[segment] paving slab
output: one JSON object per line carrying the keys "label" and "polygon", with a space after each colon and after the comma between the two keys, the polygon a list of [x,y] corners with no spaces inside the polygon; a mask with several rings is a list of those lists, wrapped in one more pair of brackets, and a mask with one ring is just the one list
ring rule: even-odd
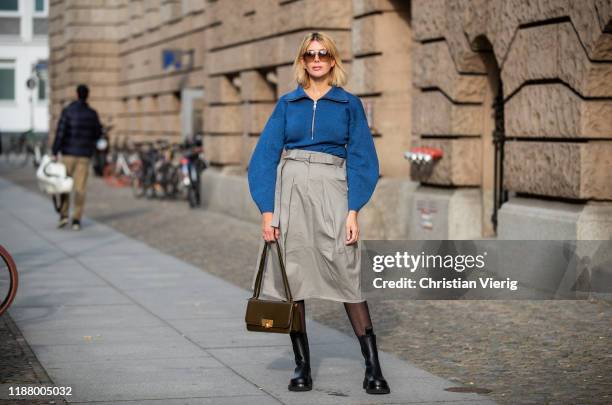
{"label": "paving slab", "polygon": [[50,345],[54,346],[67,345],[84,345],[115,344],[148,342],[157,342],[165,340],[177,340],[177,334],[175,330],[167,327],[167,325],[155,326],[132,326],[129,328],[98,325],[72,327],[56,330],[51,334],[46,330],[33,330],[28,333],[28,343],[33,346]]}
{"label": "paving slab", "polygon": [[315,389],[306,393],[288,392],[287,384],[294,367],[289,336],[280,334],[251,333],[245,330],[243,317],[246,301],[252,293],[120,233],[109,227],[85,218],[81,232],[55,229],[57,219],[48,200],[0,178],[0,241],[14,256],[23,278],[17,298],[9,313],[56,386],[73,386],[73,395],[65,398],[69,403],[190,404],[339,404],[494,403],[485,397],[470,393],[457,393],[444,390],[457,384],[438,377],[390,354],[380,352],[382,366],[393,392],[389,395],[373,396],[365,394],[362,389],[363,363],[357,339],[313,321],[308,321]]}

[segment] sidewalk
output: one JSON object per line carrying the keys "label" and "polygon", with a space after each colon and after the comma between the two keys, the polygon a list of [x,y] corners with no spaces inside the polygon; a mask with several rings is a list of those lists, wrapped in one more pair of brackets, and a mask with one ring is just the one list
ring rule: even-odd
{"label": "sidewalk", "polygon": [[[97,401],[141,403],[164,403],[233,404],[246,402],[256,404],[325,404],[492,403],[487,397],[444,391],[456,384],[437,377],[391,355],[380,353],[383,370],[392,390],[391,395],[371,396],[362,391],[363,362],[356,339],[314,322],[309,322],[314,389],[306,393],[288,392],[287,385],[294,366],[289,338],[285,335],[247,332],[244,326],[244,311],[249,292],[86,218],[82,232],[55,229],[56,220],[50,201],[0,179],[0,241],[13,254],[20,272],[20,290],[10,313],[55,386],[72,386],[71,403]],[[1,398],[5,397],[7,388],[3,386]]]}

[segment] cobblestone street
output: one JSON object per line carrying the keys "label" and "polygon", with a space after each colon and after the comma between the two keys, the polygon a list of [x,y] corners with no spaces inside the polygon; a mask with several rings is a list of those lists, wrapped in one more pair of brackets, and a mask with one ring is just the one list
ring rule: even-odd
{"label": "cobblestone street", "polygon": [[[29,346],[12,320],[8,315],[3,315],[0,319],[0,385],[7,387],[21,387],[29,385],[44,385],[51,386],[52,383],[44,369],[40,365]],[[0,404],[4,405],[15,404],[22,404],[26,403],[35,405],[50,404],[61,405],[66,403],[61,397],[54,397],[51,399],[44,399],[12,400],[4,397],[0,397]],[[8,393],[8,389],[3,389],[2,394]]]}
{"label": "cobblestone street", "polygon": [[[408,360],[430,372],[456,382],[491,391],[488,397],[503,404],[599,404],[612,403],[612,303],[595,300],[573,301],[416,301],[383,300],[368,302],[381,349]],[[244,288],[249,288],[253,275],[260,235],[258,225],[200,209],[191,210],[185,201],[136,200],[130,190],[112,187],[100,179],[91,177],[89,183],[85,214],[89,218],[106,224],[129,236]],[[352,330],[341,303],[311,299],[307,304],[307,316],[350,335]],[[37,190],[33,168],[14,168],[1,161],[0,176],[31,190]],[[5,350],[18,350],[12,343],[10,330],[2,324],[2,333],[3,369],[7,359]],[[34,375],[26,363],[11,373],[23,383],[31,382]],[[50,202],[48,215],[55,215]],[[3,383],[11,382],[3,375]]]}

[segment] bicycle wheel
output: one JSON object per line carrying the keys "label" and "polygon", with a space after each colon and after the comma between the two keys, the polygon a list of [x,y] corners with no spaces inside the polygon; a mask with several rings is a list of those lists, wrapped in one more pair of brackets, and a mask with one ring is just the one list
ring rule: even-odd
{"label": "bicycle wheel", "polygon": [[178,168],[171,166],[167,170],[164,183],[164,197],[169,198],[176,198],[179,190],[179,184],[180,178]]}
{"label": "bicycle wheel", "polygon": [[117,176],[116,181],[118,186],[121,187],[126,187],[132,184],[132,176],[125,174],[121,174]]}
{"label": "bicycle wheel", "polygon": [[18,278],[16,266],[14,261],[6,249],[0,244],[0,316],[6,311],[13,301],[16,295],[18,284]]}
{"label": "bicycle wheel", "polygon": [[146,191],[144,182],[143,177],[144,177],[143,173],[139,171],[139,172],[135,173],[134,177],[132,179],[132,189],[134,197],[139,198],[143,197]]}
{"label": "bicycle wheel", "polygon": [[114,176],[114,165],[110,164],[107,164],[103,167],[102,172],[103,177],[107,182],[110,181]]}
{"label": "bicycle wheel", "polygon": [[189,205],[191,208],[195,208],[198,204],[199,205],[198,197],[196,193],[196,190],[191,186],[189,186],[188,193],[188,199]]}

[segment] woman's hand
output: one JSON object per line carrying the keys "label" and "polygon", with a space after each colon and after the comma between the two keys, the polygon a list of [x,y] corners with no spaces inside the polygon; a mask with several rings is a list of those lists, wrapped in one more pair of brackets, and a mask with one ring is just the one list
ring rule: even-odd
{"label": "woman's hand", "polygon": [[346,227],[346,239],[345,244],[348,245],[355,243],[359,238],[359,226],[357,220],[357,211],[352,210],[347,214]]}
{"label": "woman's hand", "polygon": [[280,235],[280,231],[279,228],[271,226],[273,216],[273,212],[264,212],[262,215],[262,236],[265,241],[270,242],[278,239]]}

